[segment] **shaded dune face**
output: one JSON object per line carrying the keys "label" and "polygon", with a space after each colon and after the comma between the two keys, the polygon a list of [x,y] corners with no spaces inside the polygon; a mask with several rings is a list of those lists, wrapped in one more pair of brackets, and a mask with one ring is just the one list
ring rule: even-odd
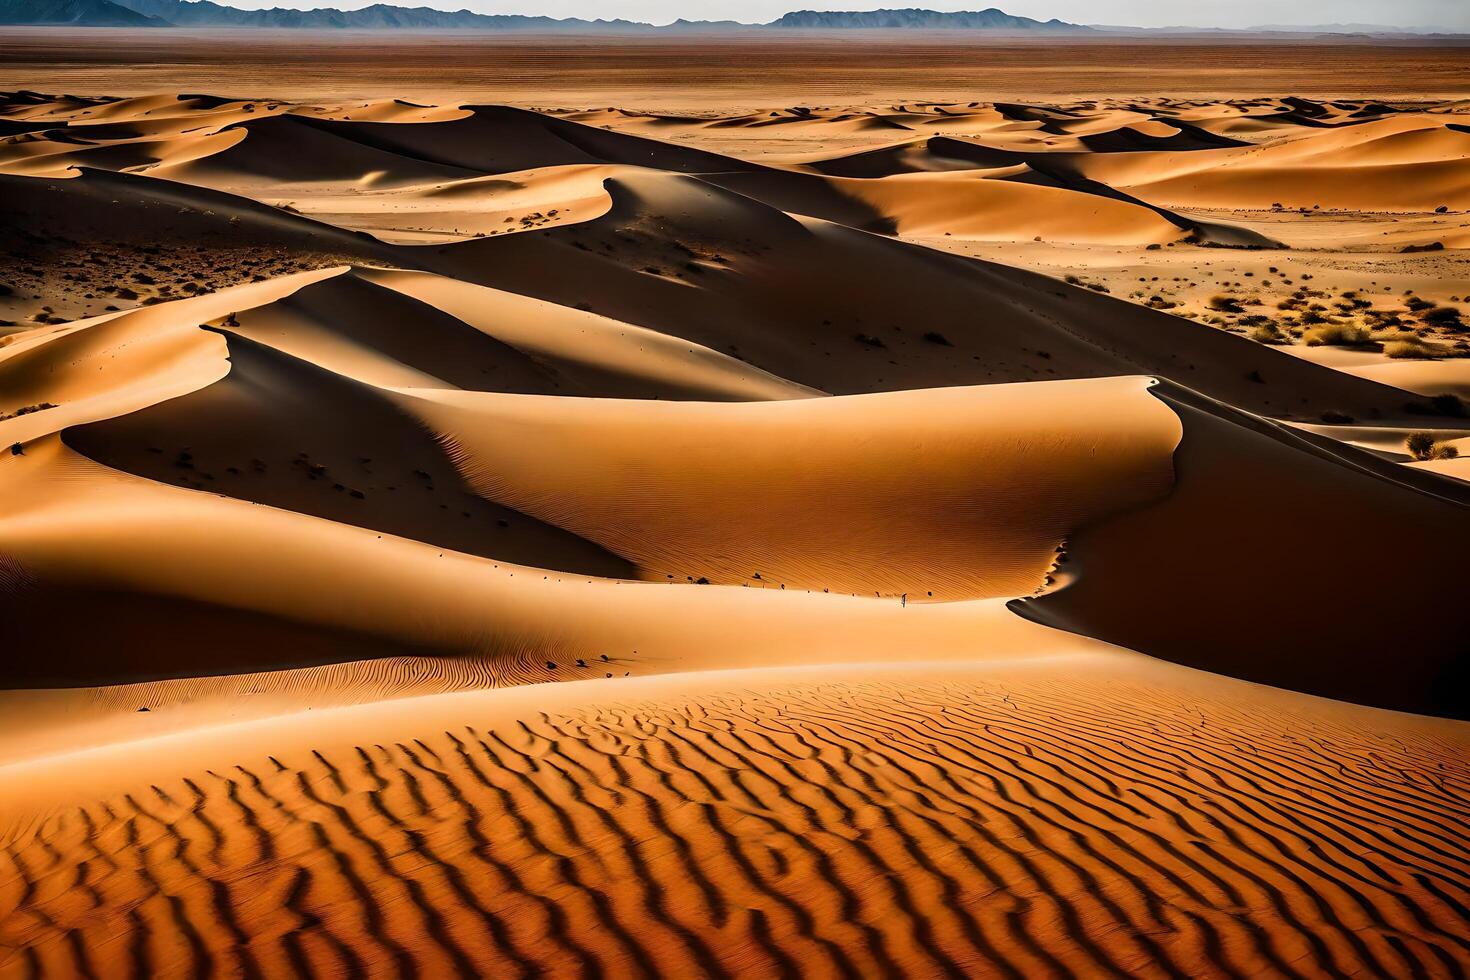
{"label": "shaded dune face", "polygon": [[166,482],[212,491],[341,523],[383,531],[485,557],[599,575],[625,575],[631,567],[595,545],[475,494],[463,481],[434,433],[394,407],[380,392],[235,335],[229,339],[230,372],[224,379],[196,392],[123,417],[68,430],[67,444],[104,464]]}
{"label": "shaded dune face", "polygon": [[[0,582],[0,610],[6,618],[6,641],[14,652],[3,659],[4,689],[25,692],[41,689],[74,689],[122,682],[136,684],[165,679],[206,678],[208,688],[222,675],[356,662],[370,657],[385,660],[413,652],[427,657],[444,653],[430,640],[419,644],[383,637],[378,630],[327,624],[209,601],[123,589],[90,589],[69,583],[55,586],[19,570],[11,583]],[[137,711],[136,699],[123,697],[128,703],[121,711]],[[78,649],[99,651],[95,658],[76,655]],[[78,608],[89,611],[86,619],[76,616]],[[236,696],[257,693],[247,689]]]}
{"label": "shaded dune face", "polygon": [[[0,450],[0,976],[1009,977],[1461,976],[1470,971],[1470,729],[1463,619],[1470,474],[1446,448],[1470,448],[1456,385],[1470,388],[1448,326],[1429,360],[1257,342],[1241,320],[1176,317],[1099,286],[955,253],[947,240],[1135,258],[1151,284],[1212,257],[1243,302],[1261,280],[1293,278],[1327,318],[1362,308],[1300,272],[1287,217],[1212,213],[1301,197],[1407,211],[1382,249],[1452,230],[1469,155],[1455,111],[1290,99],[803,106],[726,115],[423,105],[402,100],[317,105],[204,97],[82,98],[0,95]],[[1368,297],[1434,295],[1445,290],[1380,262]],[[1410,462],[1404,438],[1423,430],[1435,458]]]}
{"label": "shaded dune face", "polygon": [[[1181,417],[1184,432],[1174,457],[1175,481],[1172,493],[1159,501],[1095,524],[1069,540],[1077,580],[1064,589],[1024,604],[1025,612],[1041,620],[1180,662],[1312,693],[1416,712],[1468,717],[1466,639],[1454,619],[1414,612],[1460,601],[1462,585],[1452,570],[1470,542],[1469,501],[1463,483],[1423,482],[1363,451],[1328,440],[1318,442],[1178,389],[1154,389]],[[1413,581],[1374,600],[1354,599],[1355,583],[1374,582],[1390,568]],[[1391,671],[1378,668],[1386,649],[1396,650]]]}
{"label": "shaded dune face", "polygon": [[1160,374],[1253,410],[1288,417],[1319,415],[1324,398],[1373,418],[1403,415],[1408,401],[1399,390],[1350,378],[1236,336],[1198,329],[1173,317],[1012,268],[938,253],[826,223],[804,222],[750,199],[684,176],[642,174],[608,182],[613,206],[607,214],[582,224],[451,246],[424,260],[436,272],[557,303],[589,302],[594,311],[738,356],[771,373],[834,394],[967,384],[1097,377],[1124,374]]}
{"label": "shaded dune face", "polygon": [[431,160],[481,172],[509,172],[528,168],[592,162],[628,164],[675,172],[714,172],[749,168],[748,164],[727,157],[618,133],[611,133],[519,109],[500,106],[469,107],[470,117],[460,120],[411,126],[378,123],[320,122],[319,127],[414,158]]}
{"label": "shaded dune face", "polygon": [[534,359],[434,307],[349,272],[311,284],[274,303],[236,315],[231,332],[270,347],[293,358],[375,386],[441,387],[538,393],[556,388],[559,379]]}
{"label": "shaded dune face", "polygon": [[[504,707],[485,695],[449,696],[390,715],[344,716],[270,750],[216,749],[210,767],[178,774],[141,762],[139,788],[66,807],[6,839],[0,929],[26,949],[19,962],[48,974],[105,968],[331,974],[365,972],[734,976],[747,973],[1006,975],[1438,974],[1464,962],[1465,837],[1463,739],[1421,732],[1384,744],[1324,703],[1284,715],[1243,688],[1200,692],[1198,678],[1156,668],[1103,674],[1085,660],[1032,669],[860,671],[838,684],[770,674],[664,693],[652,688]],[[62,888],[57,853],[91,867],[81,886]]]}

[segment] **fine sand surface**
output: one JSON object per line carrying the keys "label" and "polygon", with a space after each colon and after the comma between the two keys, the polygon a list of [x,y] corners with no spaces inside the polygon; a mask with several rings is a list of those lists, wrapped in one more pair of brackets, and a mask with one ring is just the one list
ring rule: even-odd
{"label": "fine sand surface", "polygon": [[[1470,547],[1470,104],[1455,101],[1457,49],[1298,47],[1351,61],[1362,85],[1322,71],[1288,87],[1284,48],[1263,45],[1224,92],[1144,97],[1082,84],[1118,47],[1079,45],[1067,57],[1089,66],[1051,100],[1017,96],[1061,53],[1015,42],[994,49],[1037,70],[984,98],[950,98],[938,41],[927,97],[821,97],[860,68],[814,38],[767,49],[770,59],[824,52],[831,75],[798,103],[712,71],[704,97],[637,70],[677,73],[690,46],[582,41],[589,66],[629,58],[626,97],[581,98],[576,78],[536,98],[351,75],[335,93],[265,81],[261,34],[233,35],[207,56],[242,66],[231,87],[156,83],[194,35],[167,31],[133,55],[82,32],[61,94],[15,91],[0,104],[0,976],[1462,976],[1470,971],[1470,683],[1464,562]],[[527,55],[527,41],[446,38],[447,57]],[[878,61],[869,77],[885,92],[919,77],[910,56]],[[0,45],[39,56],[60,34],[21,30]],[[1139,71],[1179,62],[1187,47],[1141,45]],[[322,52],[345,65],[376,42],[344,37]]]}

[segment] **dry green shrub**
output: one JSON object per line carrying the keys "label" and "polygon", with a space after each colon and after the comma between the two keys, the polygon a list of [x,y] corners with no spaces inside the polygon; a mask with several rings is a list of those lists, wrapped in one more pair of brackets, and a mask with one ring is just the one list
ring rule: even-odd
{"label": "dry green shrub", "polygon": [[1437,440],[1433,433],[1420,431],[1409,434],[1405,440],[1406,449],[1415,460],[1422,461],[1441,459],[1452,459],[1458,456],[1458,447]]}
{"label": "dry green shrub", "polygon": [[1283,344],[1289,341],[1276,324],[1271,321],[1254,327],[1249,334],[1250,339],[1267,344]]}
{"label": "dry green shrub", "polygon": [[1306,332],[1305,337],[1307,346],[1363,346],[1373,342],[1371,333],[1365,326],[1349,323],[1327,322]]}

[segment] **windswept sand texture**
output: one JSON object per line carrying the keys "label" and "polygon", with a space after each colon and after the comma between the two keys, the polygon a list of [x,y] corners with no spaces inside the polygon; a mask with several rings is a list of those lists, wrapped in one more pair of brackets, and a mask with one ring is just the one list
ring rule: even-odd
{"label": "windswept sand texture", "polygon": [[1470,550],[1470,348],[1459,307],[1470,302],[1470,110],[1454,101],[1264,96],[742,103],[506,106],[461,99],[300,97],[6,94],[0,110],[0,976],[1465,976],[1470,969],[1470,689],[1464,557]]}

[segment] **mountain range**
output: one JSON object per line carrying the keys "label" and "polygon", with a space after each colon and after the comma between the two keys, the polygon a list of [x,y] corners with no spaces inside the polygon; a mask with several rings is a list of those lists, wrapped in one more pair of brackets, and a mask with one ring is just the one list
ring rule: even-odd
{"label": "mountain range", "polygon": [[679,21],[663,26],[621,19],[593,20],[510,14],[484,14],[466,10],[449,11],[426,7],[405,7],[380,3],[354,10],[270,8],[246,10],[206,0],[0,0],[0,24],[26,25],[233,27],[266,28],[470,30],[536,32],[700,32],[739,29],[953,29],[1016,32],[1085,32],[1088,28],[1054,19],[1046,21],[1011,15],[994,8],[977,11],[945,12],[915,8],[862,11],[794,11],[766,24],[745,24],[732,21]]}
{"label": "mountain range", "polygon": [[1019,31],[1046,30],[1081,31],[1088,28],[1054,19],[1044,21],[1008,14],[994,7],[979,11],[943,12],[924,9],[907,8],[864,11],[817,11],[807,10],[791,12],[763,26],[788,29],[953,29]]}
{"label": "mountain range", "polygon": [[109,0],[0,0],[0,25],[63,25],[111,27],[169,26],[167,22]]}
{"label": "mountain range", "polygon": [[795,10],[765,24],[680,19],[664,26],[624,19],[556,18],[538,15],[498,14],[377,3],[358,9],[272,7],[267,9],[244,9],[208,0],[0,0],[0,25],[51,25],[105,27],[184,27],[391,30],[453,30],[536,33],[704,33],[747,30],[963,30],[1008,33],[1187,35],[1314,34],[1460,34],[1460,29],[1440,26],[1411,28],[1369,24],[1267,25],[1241,29],[1186,27],[1145,28],[1105,25],[1084,25],[1012,15],[994,7],[976,11],[938,11],[920,8],[885,9],[862,11]]}

